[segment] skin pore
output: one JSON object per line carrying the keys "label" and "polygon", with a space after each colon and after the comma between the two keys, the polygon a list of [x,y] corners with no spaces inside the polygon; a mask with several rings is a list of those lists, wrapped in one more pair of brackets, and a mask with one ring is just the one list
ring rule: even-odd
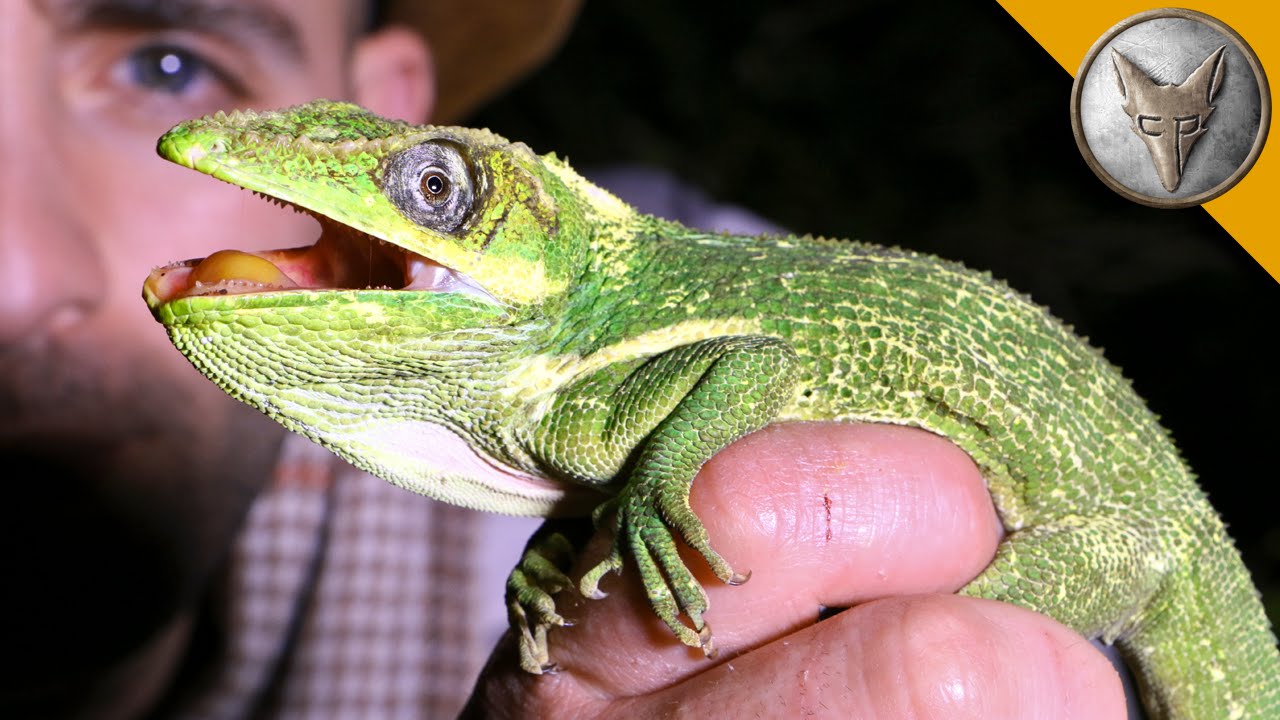
{"label": "skin pore", "polygon": [[363,4],[338,0],[268,0],[229,3],[209,0],[19,0],[0,4],[0,183],[0,418],[0,453],[10,494],[1,518],[8,610],[3,621],[8,652],[23,661],[1,681],[3,697],[82,699],[128,716],[149,704],[180,656],[190,615],[226,552],[251,499],[269,478],[283,430],[251,409],[228,399],[173,351],[139,299],[139,284],[153,266],[173,258],[202,256],[224,247],[266,248],[305,244],[317,235],[315,223],[163,161],[153,152],[157,136],[182,119],[232,107],[278,107],[320,97],[353,98],[387,113],[419,121],[426,116],[430,91],[421,44],[403,30],[362,37],[353,32]]}

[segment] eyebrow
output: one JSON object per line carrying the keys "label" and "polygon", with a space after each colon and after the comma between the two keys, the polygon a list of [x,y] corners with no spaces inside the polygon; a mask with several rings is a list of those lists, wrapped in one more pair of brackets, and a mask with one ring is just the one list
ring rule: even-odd
{"label": "eyebrow", "polygon": [[59,25],[95,29],[185,30],[214,34],[233,40],[247,38],[261,40],[281,50],[293,60],[305,59],[299,29],[290,18],[275,7],[252,0],[45,0],[39,3],[48,14],[57,19]]}

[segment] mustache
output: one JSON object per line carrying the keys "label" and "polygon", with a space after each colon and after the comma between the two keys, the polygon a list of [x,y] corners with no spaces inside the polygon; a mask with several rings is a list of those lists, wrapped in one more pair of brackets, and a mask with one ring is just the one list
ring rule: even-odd
{"label": "mustache", "polygon": [[86,349],[42,343],[41,345],[0,351],[0,448],[22,450],[4,446],[19,443],[30,443],[27,454],[35,453],[56,442],[57,436],[78,435],[91,444],[108,439],[154,433],[172,423],[172,407],[179,402],[162,378],[137,371],[134,357],[111,357]]}

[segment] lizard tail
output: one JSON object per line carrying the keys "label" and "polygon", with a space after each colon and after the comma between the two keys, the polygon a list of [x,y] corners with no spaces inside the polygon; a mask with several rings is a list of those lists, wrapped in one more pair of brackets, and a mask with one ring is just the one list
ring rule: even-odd
{"label": "lizard tail", "polygon": [[1280,654],[1260,599],[1235,548],[1215,514],[1206,520],[1209,537],[1194,545],[1197,553],[1168,577],[1132,629],[1118,637],[1117,644],[1136,676],[1146,709],[1152,717],[1174,720],[1280,719]]}

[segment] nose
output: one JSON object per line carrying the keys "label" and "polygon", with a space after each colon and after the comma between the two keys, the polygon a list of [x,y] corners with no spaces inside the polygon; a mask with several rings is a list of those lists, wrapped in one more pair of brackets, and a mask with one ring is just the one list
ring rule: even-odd
{"label": "nose", "polygon": [[44,197],[49,192],[33,183],[26,187],[6,168],[0,189],[5,201],[0,216],[0,349],[76,323],[93,311],[94,288],[102,289],[101,265],[90,247],[85,229],[56,202],[56,198]]}
{"label": "nose", "polygon": [[103,263],[90,231],[83,221],[93,203],[75,187],[73,172],[62,164],[57,126],[37,102],[23,102],[24,98],[13,98],[8,86],[0,114],[0,351],[53,332],[62,332],[91,314],[104,286]]}

